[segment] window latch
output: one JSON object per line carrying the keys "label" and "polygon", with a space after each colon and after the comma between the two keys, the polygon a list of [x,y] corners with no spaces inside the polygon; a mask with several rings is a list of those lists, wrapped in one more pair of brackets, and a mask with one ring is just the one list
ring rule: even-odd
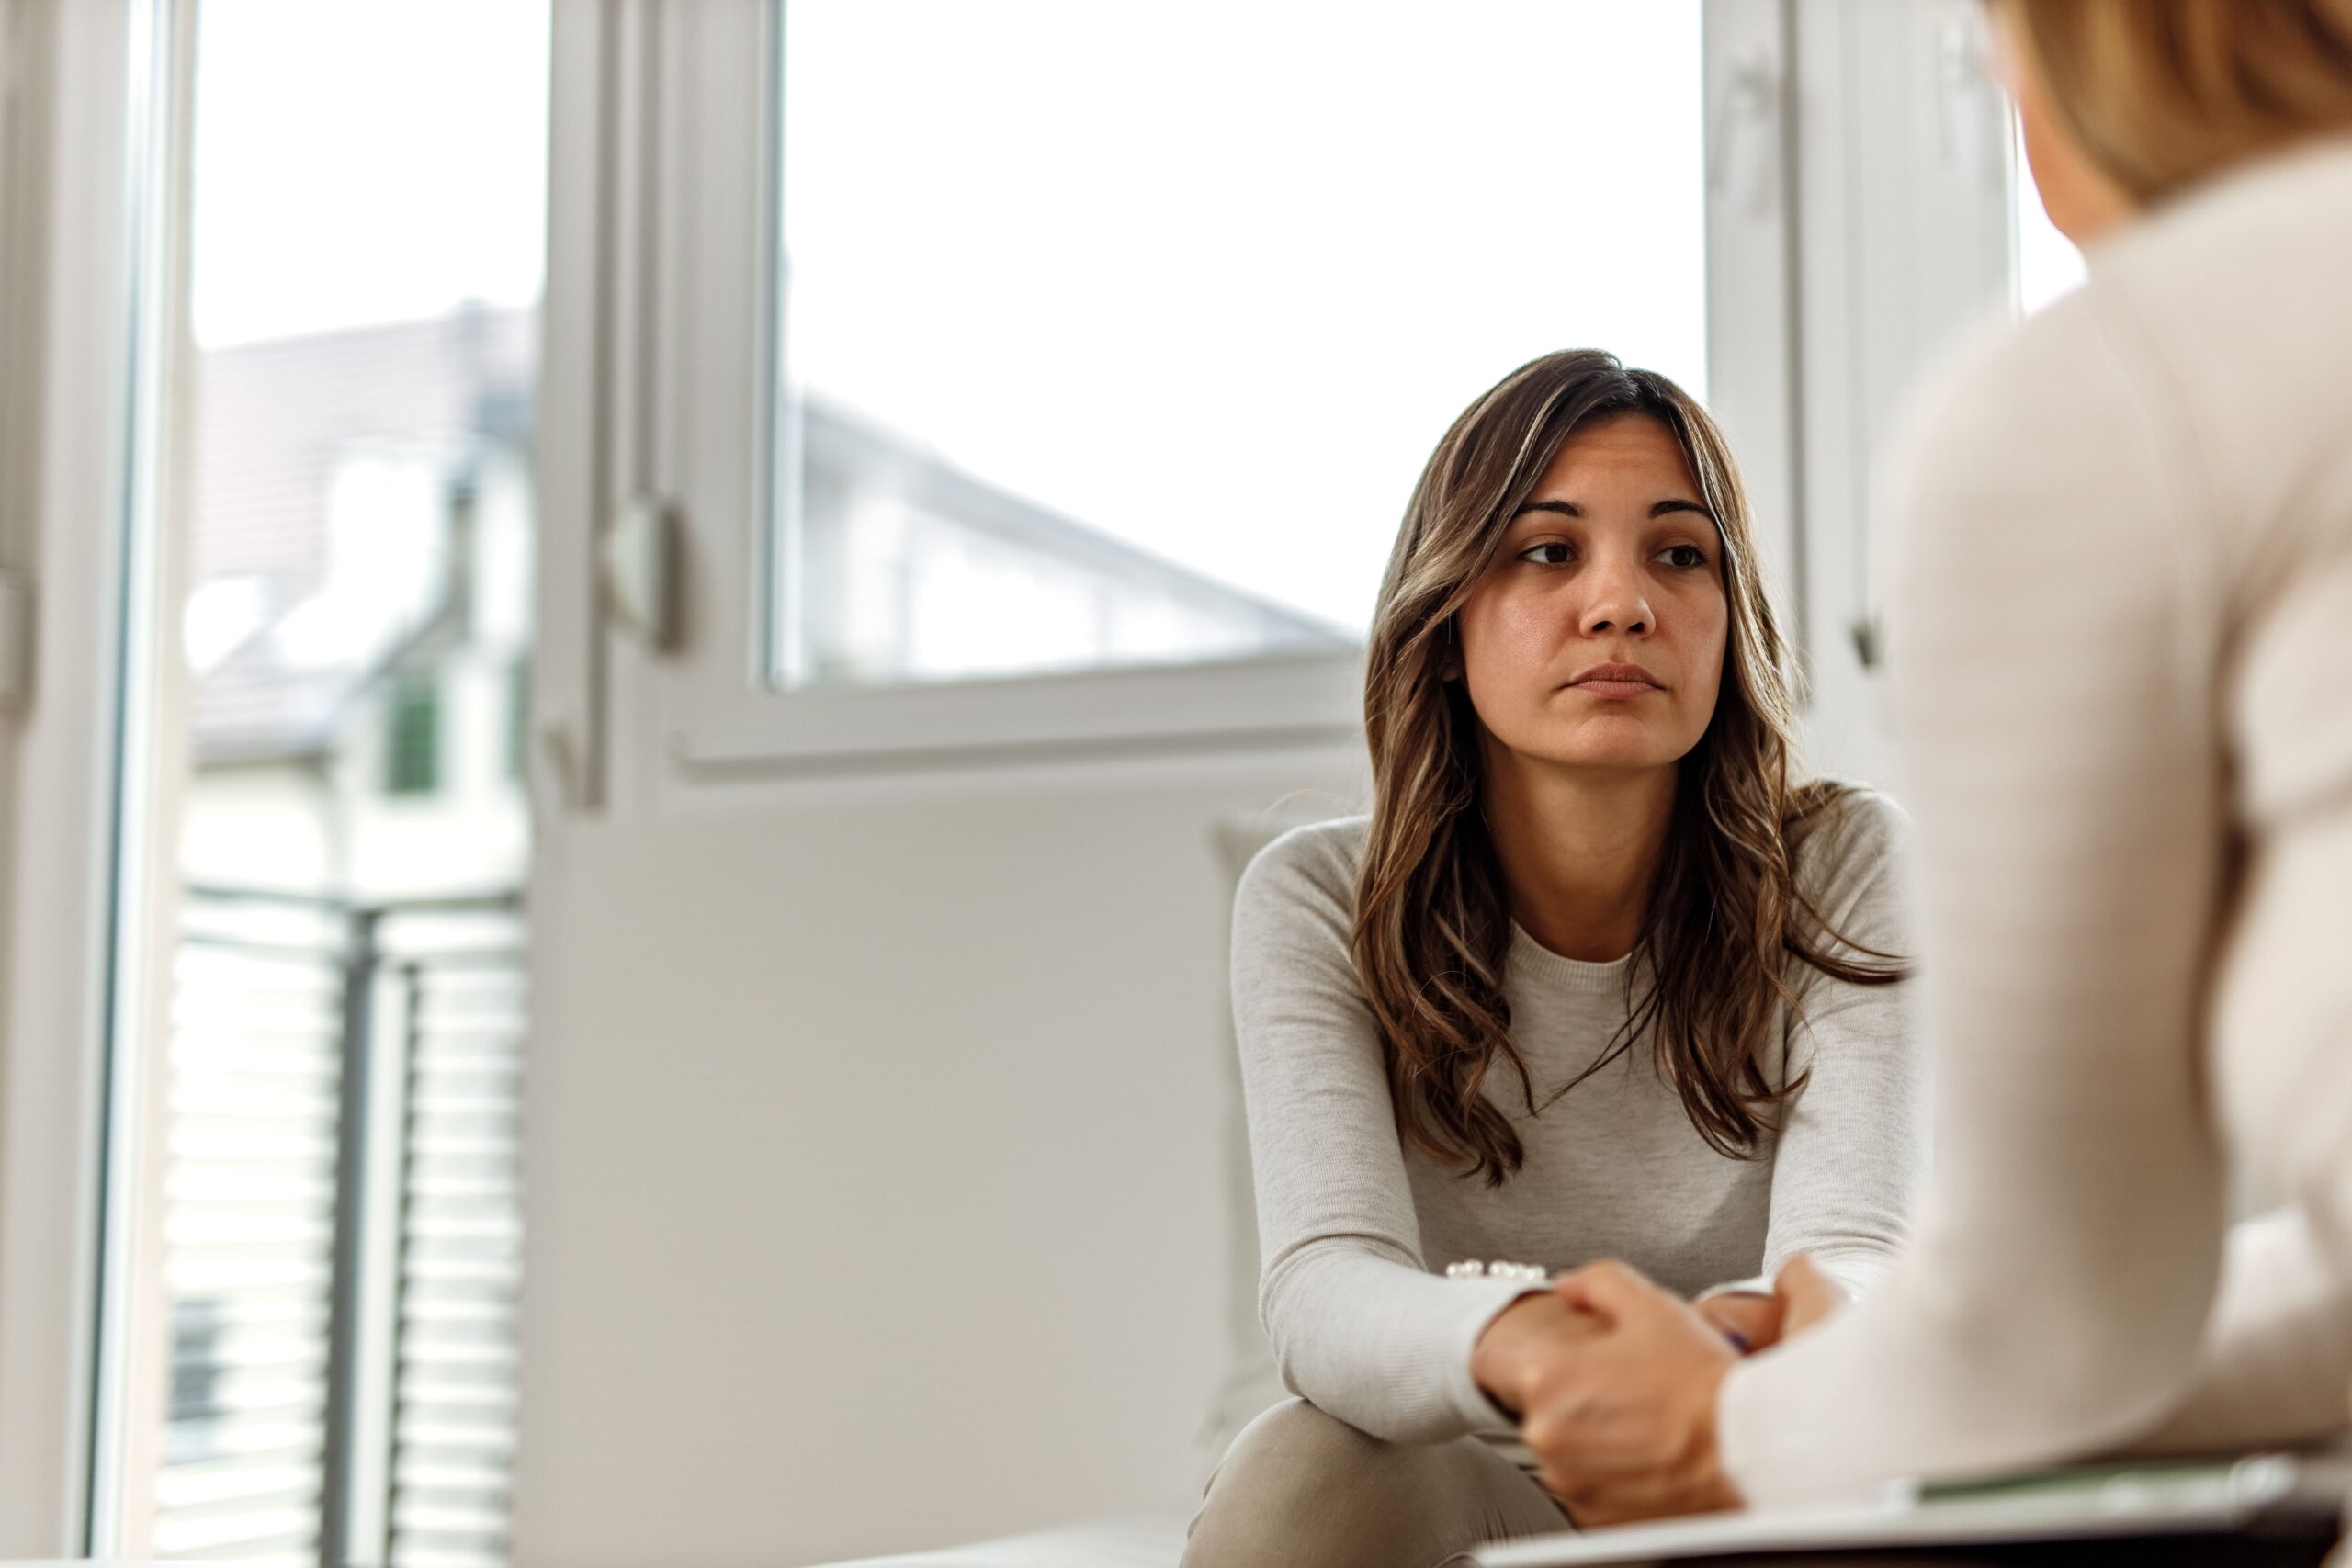
{"label": "window latch", "polygon": [[609,612],[621,627],[657,653],[676,648],[682,633],[680,583],[684,533],[676,506],[664,498],[643,493],[630,502],[605,540],[601,561],[604,593]]}
{"label": "window latch", "polygon": [[1884,627],[1883,616],[1873,612],[1856,617],[1849,627],[1859,663],[1865,671],[1877,669],[1884,658]]}

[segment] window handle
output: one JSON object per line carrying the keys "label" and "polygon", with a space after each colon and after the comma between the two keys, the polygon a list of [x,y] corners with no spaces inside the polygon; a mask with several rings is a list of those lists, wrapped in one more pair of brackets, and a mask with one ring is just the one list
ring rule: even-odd
{"label": "window handle", "polygon": [[1884,621],[1880,614],[1872,612],[1857,616],[1850,625],[1849,633],[1859,662],[1865,671],[1877,669],[1884,657]]}
{"label": "window handle", "polygon": [[[1735,189],[1735,162],[1753,169],[1744,181],[1751,205],[1760,209],[1770,201],[1777,159],[1772,133],[1778,107],[1779,81],[1770,54],[1758,47],[1743,51],[1729,65],[1713,117],[1706,156],[1706,178],[1710,192],[1720,197]],[[1751,154],[1741,156],[1742,148],[1755,149]]]}
{"label": "window handle", "polygon": [[551,784],[559,812],[565,816],[576,815],[587,806],[582,762],[574,726],[569,720],[557,720],[539,727],[537,738],[546,770],[546,776]]}
{"label": "window handle", "polygon": [[602,581],[606,606],[619,626],[658,653],[676,648],[682,633],[680,582],[684,536],[677,507],[663,497],[642,493],[630,502],[605,539],[602,555]]}

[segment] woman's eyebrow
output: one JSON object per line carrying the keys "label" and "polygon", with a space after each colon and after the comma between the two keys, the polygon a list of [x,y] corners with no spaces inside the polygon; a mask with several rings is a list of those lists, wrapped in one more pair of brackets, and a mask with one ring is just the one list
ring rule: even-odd
{"label": "woman's eyebrow", "polygon": [[[1577,503],[1562,500],[1541,500],[1524,503],[1513,515],[1513,519],[1530,513],[1544,512],[1552,513],[1573,518],[1580,518],[1585,514]],[[1650,507],[1648,514],[1652,519],[1678,512],[1696,513],[1713,522],[1716,520],[1705,506],[1694,502],[1679,498],[1658,501]]]}

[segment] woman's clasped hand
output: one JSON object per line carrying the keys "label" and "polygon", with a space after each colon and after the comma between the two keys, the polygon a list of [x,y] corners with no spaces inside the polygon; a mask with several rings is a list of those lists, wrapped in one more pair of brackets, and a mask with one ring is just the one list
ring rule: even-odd
{"label": "woman's clasped hand", "polygon": [[1731,1292],[1689,1303],[1621,1262],[1600,1262],[1559,1278],[1551,1292],[1524,1298],[1495,1321],[1480,1342],[1475,1366],[1481,1386],[1515,1416],[1523,1439],[1539,1461],[1538,1480],[1586,1527],[1739,1507],[1743,1501],[1724,1473],[1715,1437],[1714,1409],[1723,1377],[1743,1352],[1755,1354],[1815,1325],[1848,1300],[1838,1283],[1799,1256],[1782,1269],[1770,1294]]}

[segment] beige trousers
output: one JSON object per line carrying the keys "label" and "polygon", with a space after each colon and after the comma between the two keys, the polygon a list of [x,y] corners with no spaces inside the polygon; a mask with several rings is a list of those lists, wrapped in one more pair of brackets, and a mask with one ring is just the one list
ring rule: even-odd
{"label": "beige trousers", "polygon": [[1570,1529],[1568,1515],[1525,1472],[1474,1438],[1430,1445],[1395,1444],[1372,1437],[1295,1398],[1267,1410],[1237,1438],[1205,1488],[1204,1501],[1191,1524],[1181,1568],[1434,1568],[1464,1562],[1470,1549],[1489,1541]]}

